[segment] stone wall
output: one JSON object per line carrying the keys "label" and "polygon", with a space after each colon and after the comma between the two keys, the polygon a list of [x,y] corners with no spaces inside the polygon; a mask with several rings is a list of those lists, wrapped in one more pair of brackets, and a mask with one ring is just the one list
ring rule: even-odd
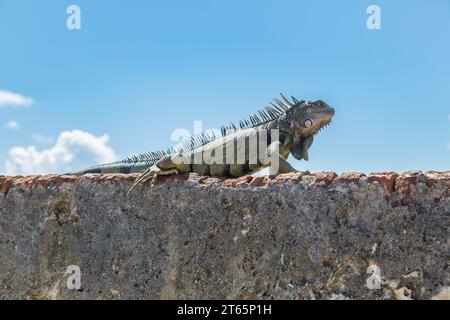
{"label": "stone wall", "polygon": [[[444,299],[449,297],[449,250],[450,172],[408,172],[400,175],[392,172],[371,174],[349,173],[344,174],[303,172],[278,176],[274,178],[249,176],[236,179],[221,179],[202,177],[193,174],[161,178],[153,187],[148,185],[126,196],[136,175],[106,175],[18,177],[0,177],[0,299],[7,299],[331,299]],[[77,281],[77,266],[80,271],[80,287]]]}

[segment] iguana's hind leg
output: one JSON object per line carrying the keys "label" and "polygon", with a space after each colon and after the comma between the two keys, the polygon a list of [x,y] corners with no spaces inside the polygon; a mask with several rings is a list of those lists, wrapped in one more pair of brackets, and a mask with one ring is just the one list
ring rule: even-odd
{"label": "iguana's hind leg", "polygon": [[179,164],[174,162],[171,156],[167,155],[159,160],[152,166],[142,173],[137,179],[131,188],[130,187],[129,193],[135,188],[139,185],[144,184],[148,179],[152,178],[152,185],[156,181],[157,176],[177,174],[187,172],[189,169],[189,165],[182,163]]}
{"label": "iguana's hind leg", "polygon": [[163,170],[160,168],[155,164],[144,172],[141,175],[135,182],[131,188],[130,187],[129,193],[138,186],[145,183],[148,179],[152,178],[152,184],[153,184],[158,176],[167,175],[178,174],[178,170],[174,168],[165,170]]}

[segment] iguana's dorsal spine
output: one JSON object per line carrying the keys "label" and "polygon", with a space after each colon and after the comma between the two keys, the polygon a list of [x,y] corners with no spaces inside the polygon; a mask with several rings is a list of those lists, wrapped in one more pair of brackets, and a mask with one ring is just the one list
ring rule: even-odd
{"label": "iguana's dorsal spine", "polygon": [[[290,102],[281,92],[280,94],[282,98],[287,103],[284,103],[278,99],[274,99],[275,103],[270,102],[271,106],[267,106],[248,117],[248,119],[240,120],[238,127],[233,123],[221,127],[221,137],[225,137],[237,131],[249,128],[264,127],[277,120],[282,116],[284,116],[287,110],[297,104],[302,104],[304,100],[299,101],[294,97],[292,97],[294,103]],[[196,135],[194,135],[187,139],[180,145],[170,149],[172,153],[182,153],[188,150],[193,150],[219,138],[212,130],[206,130],[206,131]]]}

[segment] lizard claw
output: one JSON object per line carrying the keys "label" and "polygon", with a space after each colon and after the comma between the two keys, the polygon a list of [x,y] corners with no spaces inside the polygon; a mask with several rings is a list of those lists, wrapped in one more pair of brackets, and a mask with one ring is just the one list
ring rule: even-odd
{"label": "lizard claw", "polygon": [[175,169],[163,170],[158,167],[158,166],[154,165],[142,173],[140,177],[139,176],[133,185],[130,189],[129,188],[128,195],[138,186],[143,184],[151,178],[152,178],[151,182],[151,186],[153,186],[156,181],[157,176],[165,175],[178,174],[178,171]]}

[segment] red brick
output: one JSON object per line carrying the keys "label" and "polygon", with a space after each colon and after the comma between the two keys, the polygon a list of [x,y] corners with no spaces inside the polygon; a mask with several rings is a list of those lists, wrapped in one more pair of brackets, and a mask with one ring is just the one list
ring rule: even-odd
{"label": "red brick", "polygon": [[433,187],[435,184],[436,183],[441,181],[446,183],[449,184],[450,184],[450,171],[444,172],[438,172],[430,171],[425,174],[426,176],[426,186],[429,188]]}
{"label": "red brick", "polygon": [[79,176],[71,176],[63,175],[57,177],[54,182],[55,183],[59,186],[65,183],[75,183],[80,180],[81,177]]}
{"label": "red brick", "polygon": [[267,176],[260,176],[253,178],[254,179],[250,182],[250,186],[255,187],[265,186],[269,185],[270,181],[271,181],[269,177]]}
{"label": "red brick", "polygon": [[415,171],[410,171],[402,174],[397,177],[396,182],[396,190],[399,195],[401,200],[403,204],[410,202],[412,199],[411,192],[412,186],[416,184],[420,175],[423,173]]}
{"label": "red brick", "polygon": [[398,176],[398,174],[394,172],[377,172],[369,174],[368,179],[369,182],[376,182],[385,187],[388,192],[392,192],[395,190],[396,180]]}
{"label": "red brick", "polygon": [[344,173],[336,177],[335,180],[340,182],[349,183],[359,183],[362,178],[366,177],[365,174],[361,173],[351,172],[347,172],[349,173]]}
{"label": "red brick", "polygon": [[[171,174],[173,175],[159,176],[157,177],[155,183],[156,184],[168,183],[169,184],[182,184],[189,180],[189,174]],[[148,182],[149,183],[152,179],[151,177]]]}
{"label": "red brick", "polygon": [[0,186],[0,193],[7,195],[8,194],[13,183],[18,177],[12,176],[11,176],[2,177],[2,178]]}
{"label": "red brick", "polygon": [[300,182],[303,176],[308,175],[311,173],[307,172],[294,172],[283,174],[276,176],[272,182],[272,183],[277,184],[279,184],[287,182],[291,182],[296,183]]}
{"label": "red brick", "polygon": [[223,186],[228,187],[235,186],[239,186],[247,184],[253,179],[252,176],[248,175],[237,178],[229,179],[225,179],[223,182]]}
{"label": "red brick", "polygon": [[19,176],[21,177],[16,177],[18,178],[14,180],[14,185],[24,188],[25,188],[29,191],[32,191],[35,184],[35,181],[41,176]]}
{"label": "red brick", "polygon": [[137,179],[136,178],[140,176],[140,174],[135,173],[131,174],[115,173],[110,173],[106,174],[103,174],[95,179],[97,180],[95,181],[100,182],[106,181],[109,182],[133,182]]}
{"label": "red brick", "polygon": [[311,175],[315,176],[315,181],[311,184],[312,186],[327,187],[332,183],[337,176],[337,174],[333,172],[318,172]]}
{"label": "red brick", "polygon": [[34,181],[34,183],[36,183],[44,187],[45,188],[47,188],[50,184],[54,182],[58,176],[51,175],[47,175],[45,176],[41,176],[37,177]]}

